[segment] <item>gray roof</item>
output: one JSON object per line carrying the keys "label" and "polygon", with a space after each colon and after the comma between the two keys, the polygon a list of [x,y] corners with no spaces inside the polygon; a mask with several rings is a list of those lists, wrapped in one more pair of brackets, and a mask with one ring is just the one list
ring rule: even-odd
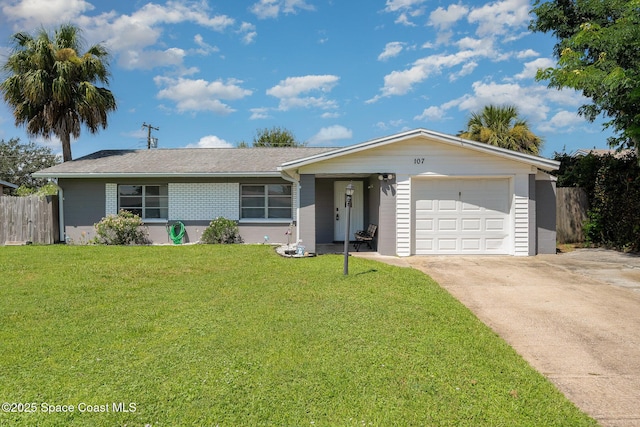
{"label": "gray roof", "polygon": [[256,176],[281,176],[278,167],[283,163],[333,150],[336,148],[286,147],[284,148],[196,148],[133,150],[102,150],[75,160],[59,164],[39,171],[33,176],[63,178],[137,176]]}
{"label": "gray roof", "polygon": [[0,180],[0,186],[3,186],[12,188],[17,189],[18,187],[18,185],[2,180]]}

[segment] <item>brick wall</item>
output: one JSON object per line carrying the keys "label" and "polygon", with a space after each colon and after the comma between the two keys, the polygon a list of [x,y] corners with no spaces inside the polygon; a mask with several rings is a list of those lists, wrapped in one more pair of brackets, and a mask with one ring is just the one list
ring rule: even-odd
{"label": "brick wall", "polygon": [[169,205],[169,220],[211,220],[220,216],[228,219],[239,220],[239,183],[168,183]]}

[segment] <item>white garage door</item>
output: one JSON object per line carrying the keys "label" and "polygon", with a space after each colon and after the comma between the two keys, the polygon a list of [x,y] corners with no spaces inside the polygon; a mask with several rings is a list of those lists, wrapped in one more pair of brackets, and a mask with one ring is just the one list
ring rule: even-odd
{"label": "white garage door", "polygon": [[511,233],[510,214],[510,188],[508,179],[414,179],[412,183],[412,194],[414,218],[414,254],[508,254],[510,250]]}

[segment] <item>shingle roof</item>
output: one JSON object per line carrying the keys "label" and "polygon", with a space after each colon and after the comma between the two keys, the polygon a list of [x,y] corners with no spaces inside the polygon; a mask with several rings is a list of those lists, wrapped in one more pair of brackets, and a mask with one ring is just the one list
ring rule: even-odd
{"label": "shingle roof", "polygon": [[3,186],[13,188],[15,189],[18,188],[18,185],[2,180],[0,180],[0,186]]}
{"label": "shingle roof", "polygon": [[295,159],[304,158],[332,150],[336,148],[286,147],[284,148],[197,148],[134,150],[104,150],[39,171],[33,176],[46,177],[76,177],[125,175],[130,176],[164,176],[168,175],[181,176],[234,175],[280,175],[278,168],[281,164]]}

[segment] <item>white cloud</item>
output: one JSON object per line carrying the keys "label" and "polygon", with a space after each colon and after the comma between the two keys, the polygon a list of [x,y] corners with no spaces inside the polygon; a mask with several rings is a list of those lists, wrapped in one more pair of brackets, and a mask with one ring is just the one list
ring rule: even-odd
{"label": "white cloud", "polygon": [[454,81],[461,77],[463,77],[469,75],[478,67],[478,63],[474,61],[470,61],[472,62],[465,63],[457,73],[451,73],[449,76],[449,81],[453,82]]}
{"label": "white cloud", "polygon": [[251,113],[250,120],[266,119],[270,117],[268,113],[270,109],[266,108],[252,108],[253,109],[250,109]]}
{"label": "white cloud", "polygon": [[194,37],[194,41],[200,48],[201,49],[197,49],[197,53],[204,55],[208,55],[212,52],[218,52],[219,50],[220,49],[215,46],[213,46],[205,42],[203,36],[197,33]]}
{"label": "white cloud", "polygon": [[385,11],[390,12],[395,12],[405,10],[410,10],[415,8],[419,6],[427,0],[387,0],[386,3]]}
{"label": "white cloud", "polygon": [[260,19],[277,18],[281,12],[287,14],[293,14],[297,13],[298,9],[311,11],[316,9],[314,6],[306,3],[305,0],[261,0],[255,3],[250,7],[250,11],[256,15]]}
{"label": "white cloud", "polygon": [[425,109],[421,114],[414,117],[414,120],[427,121],[442,121],[446,114],[446,110],[440,107],[432,106]]}
{"label": "white cloud", "polygon": [[414,62],[412,67],[408,69],[400,71],[394,71],[384,77],[384,86],[380,89],[381,94],[367,101],[367,103],[372,103],[383,97],[398,95],[403,95],[412,90],[413,86],[423,81],[432,75],[440,73],[444,69],[451,68],[470,61],[479,54],[470,50],[465,50],[450,55],[438,54],[422,58]]}
{"label": "white cloud", "polygon": [[119,63],[123,68],[130,69],[152,69],[159,66],[179,66],[183,63],[183,59],[186,54],[184,50],[176,48],[169,48],[168,50],[162,51],[153,50],[141,51],[130,50],[125,52],[122,52],[119,58]]}
{"label": "white cloud", "polygon": [[252,44],[257,36],[257,33],[255,25],[246,22],[242,22],[240,29],[239,28],[238,33],[242,34],[242,39],[243,43],[248,44]]}
{"label": "white cloud", "polygon": [[266,93],[280,99],[279,109],[285,111],[293,108],[306,107],[304,108],[315,107],[325,109],[336,108],[336,101],[329,100],[324,97],[301,96],[310,92],[318,92],[326,93],[330,92],[339,80],[339,76],[329,75],[308,75],[299,77],[290,77],[279,82],[279,84],[267,90]]}
{"label": "white cloud", "polygon": [[399,42],[390,42],[385,45],[384,51],[378,56],[378,60],[385,61],[400,54],[404,47],[405,43]]}
{"label": "white cloud", "polygon": [[406,26],[416,26],[416,24],[409,20],[409,16],[405,13],[401,13],[394,22],[394,23],[399,24]]}
{"label": "white cloud", "polygon": [[223,100],[237,100],[251,95],[252,91],[239,87],[242,81],[230,79],[225,82],[219,80],[211,82],[201,79],[171,78],[158,76],[153,79],[157,85],[164,87],[157,93],[157,98],[162,99],[168,99],[175,102],[177,110],[182,113],[188,111],[211,111],[218,114],[227,114],[234,111],[231,107],[220,101]]}
{"label": "white cloud", "polygon": [[469,10],[467,7],[459,4],[452,4],[446,9],[439,7],[432,12],[429,17],[428,24],[442,30],[448,29],[454,24],[465,16],[466,16]]}
{"label": "white cloud", "polygon": [[542,131],[555,132],[562,130],[566,132],[574,130],[577,126],[584,125],[587,121],[575,112],[563,110],[555,114],[549,121],[542,123],[539,127]]}
{"label": "white cloud", "polygon": [[554,61],[548,58],[539,58],[535,60],[524,64],[524,68],[522,72],[515,75],[514,78],[517,79],[534,79],[539,68],[540,69],[545,69],[551,67],[555,65]]}
{"label": "white cloud", "polygon": [[539,85],[527,87],[512,83],[504,84],[500,84],[493,82],[476,82],[472,84],[473,94],[466,95],[458,100],[460,109],[474,112],[479,111],[487,105],[491,104],[500,105],[504,105],[508,104],[516,106],[521,116],[528,118],[533,121],[539,121],[545,119],[550,109],[546,96],[549,91],[547,88]]}
{"label": "white cloud", "polygon": [[420,16],[424,13],[424,6],[421,5],[427,0],[387,0],[384,11],[390,13],[397,13],[398,15],[394,23],[413,27],[417,25],[410,19]]}
{"label": "white cloud", "polygon": [[[235,20],[225,15],[211,15],[206,2],[190,2],[168,1],[164,4],[147,3],[141,8],[128,15],[124,14],[120,15],[113,11],[102,13],[96,16],[77,15],[73,20],[79,27],[83,28],[88,44],[101,43],[107,46],[115,56],[123,55],[118,62],[127,68],[150,68],[147,62],[135,59],[141,57],[152,57],[156,66],[176,65],[176,56],[168,54],[178,48],[162,45],[162,49],[148,49],[161,44],[161,36],[166,25],[173,25],[189,22],[214,31],[222,32],[235,24]],[[218,50],[213,46],[207,45],[202,38],[198,39],[196,35],[195,41],[202,48],[191,51],[200,54]],[[161,62],[163,57],[167,62]],[[68,4],[70,0],[63,0]],[[75,3],[79,0],[71,0]]]}
{"label": "white cloud", "polygon": [[187,144],[186,148],[232,148],[234,145],[226,141],[225,140],[213,135],[210,135],[203,137],[196,143]]}
{"label": "white cloud", "polygon": [[492,36],[509,33],[509,29],[515,29],[525,27],[530,20],[529,11],[531,7],[529,0],[503,0],[485,4],[484,6],[471,10],[468,16],[469,23],[477,23],[478,27],[476,33],[479,37]]}
{"label": "white cloud", "polygon": [[340,140],[351,139],[353,136],[352,130],[340,125],[335,125],[323,128],[315,135],[309,140],[309,144],[314,146],[323,145],[330,145],[336,141]]}
{"label": "white cloud", "polygon": [[95,7],[88,2],[83,0],[10,0],[2,8],[2,13],[5,17],[18,22],[14,27],[16,29],[34,28],[71,21],[78,16],[87,11],[93,10]]}
{"label": "white cloud", "polygon": [[539,53],[532,49],[526,49],[526,50],[518,52],[516,56],[519,59],[524,59],[532,57],[538,57]]}
{"label": "white cloud", "polygon": [[[574,112],[566,111],[565,107],[572,104],[579,105],[585,100],[575,91],[559,91],[547,88],[541,85],[522,86],[514,83],[503,84],[492,82],[475,82],[472,86],[473,92],[456,99],[451,100],[438,106],[430,106],[421,113],[413,118],[418,121],[437,121],[447,119],[447,111],[455,107],[461,111],[478,112],[488,105],[515,105],[518,109],[520,116],[528,120],[531,126],[536,128],[537,132],[567,133],[573,131],[586,122]],[[553,109],[561,109],[552,118],[548,119],[549,112]]]}

